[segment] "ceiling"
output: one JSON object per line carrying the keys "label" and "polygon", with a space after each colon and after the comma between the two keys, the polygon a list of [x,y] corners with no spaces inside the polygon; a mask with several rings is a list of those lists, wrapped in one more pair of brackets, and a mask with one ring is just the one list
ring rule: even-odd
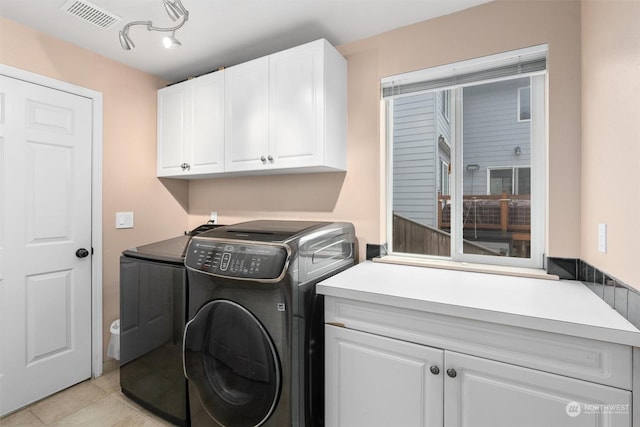
{"label": "ceiling", "polygon": [[221,67],[227,67],[323,37],[334,45],[339,45],[478,5],[489,0],[182,0],[183,5],[189,12],[189,20],[174,34],[183,45],[174,49],[165,49],[161,43],[163,33],[149,31],[143,26],[132,26],[129,34],[136,47],[129,51],[122,50],[117,34],[129,21],[152,21],[154,26],[167,27],[174,25],[166,13],[161,0],[88,0],[91,4],[123,19],[108,28],[103,28],[66,12],[68,4],[78,0],[0,0],[0,15],[9,19],[102,55],[113,60],[173,82],[206,73]]}

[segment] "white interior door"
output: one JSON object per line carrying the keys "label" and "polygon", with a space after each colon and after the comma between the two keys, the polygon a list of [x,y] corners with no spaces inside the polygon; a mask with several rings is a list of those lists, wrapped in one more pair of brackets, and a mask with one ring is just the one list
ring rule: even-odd
{"label": "white interior door", "polygon": [[91,171],[92,103],[90,99],[0,75],[0,416],[92,376],[91,374],[91,256],[82,257],[77,252],[81,247],[91,251]]}

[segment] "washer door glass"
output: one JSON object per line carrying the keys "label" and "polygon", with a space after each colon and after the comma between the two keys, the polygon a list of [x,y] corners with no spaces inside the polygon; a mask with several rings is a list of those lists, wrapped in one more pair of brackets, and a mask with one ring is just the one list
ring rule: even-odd
{"label": "washer door glass", "polygon": [[184,345],[184,365],[185,375],[197,391],[197,397],[209,415],[222,426],[258,426],[265,422],[274,410],[279,396],[281,379],[280,368],[275,348],[265,329],[256,317],[239,304],[226,300],[217,300],[207,303],[186,326]]}

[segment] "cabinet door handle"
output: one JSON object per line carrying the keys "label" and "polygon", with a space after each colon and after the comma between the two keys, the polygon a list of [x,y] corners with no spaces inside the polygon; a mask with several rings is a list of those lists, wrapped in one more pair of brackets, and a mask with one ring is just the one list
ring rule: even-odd
{"label": "cabinet door handle", "polygon": [[434,365],[430,367],[430,372],[434,375],[438,375],[440,371],[439,367]]}
{"label": "cabinet door handle", "polygon": [[271,164],[272,162],[273,164],[274,160],[273,156],[269,155],[268,154],[268,159]]}
{"label": "cabinet door handle", "polygon": [[260,159],[263,164],[266,164],[267,159],[266,159],[264,155],[260,157]]}
{"label": "cabinet door handle", "polygon": [[190,164],[186,163],[182,163],[184,164],[181,164],[181,167],[183,171],[190,170]]}
{"label": "cabinet door handle", "polygon": [[455,378],[457,375],[457,373],[455,369],[451,368],[446,370],[447,374],[447,375],[452,378]]}

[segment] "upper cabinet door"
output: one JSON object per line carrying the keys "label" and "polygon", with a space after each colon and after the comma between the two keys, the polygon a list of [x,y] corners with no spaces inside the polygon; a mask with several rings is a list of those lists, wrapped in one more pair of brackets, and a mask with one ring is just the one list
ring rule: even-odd
{"label": "upper cabinet door", "polygon": [[224,71],[218,71],[189,81],[191,88],[191,99],[190,103],[191,119],[190,123],[186,130],[190,144],[188,156],[191,174],[202,174],[223,172],[224,168],[225,104],[225,86]]}
{"label": "upper cabinet door", "polygon": [[187,178],[197,175],[220,173],[224,171],[224,71],[219,71],[158,90],[158,128],[157,177],[178,177]]}
{"label": "upper cabinet door", "polygon": [[227,172],[261,169],[268,165],[269,109],[269,57],[264,57],[225,69],[226,74],[225,81],[226,95],[225,124],[225,168]]}
{"label": "upper cabinet door", "polygon": [[323,44],[313,43],[271,55],[270,62],[270,154],[273,158],[273,166],[277,168],[284,167],[295,167],[321,164],[323,151],[323,107],[324,103],[323,58]]}
{"label": "upper cabinet door", "polygon": [[347,83],[347,63],[344,57],[324,39],[316,41],[280,52],[270,56],[270,155],[274,158],[271,167],[281,170],[317,172],[319,171],[346,170]]}
{"label": "upper cabinet door", "polygon": [[186,105],[186,91],[179,84],[158,90],[157,134],[157,176],[166,176],[179,175],[183,173],[181,165],[185,161],[183,151],[185,140],[184,130],[187,118]]}

